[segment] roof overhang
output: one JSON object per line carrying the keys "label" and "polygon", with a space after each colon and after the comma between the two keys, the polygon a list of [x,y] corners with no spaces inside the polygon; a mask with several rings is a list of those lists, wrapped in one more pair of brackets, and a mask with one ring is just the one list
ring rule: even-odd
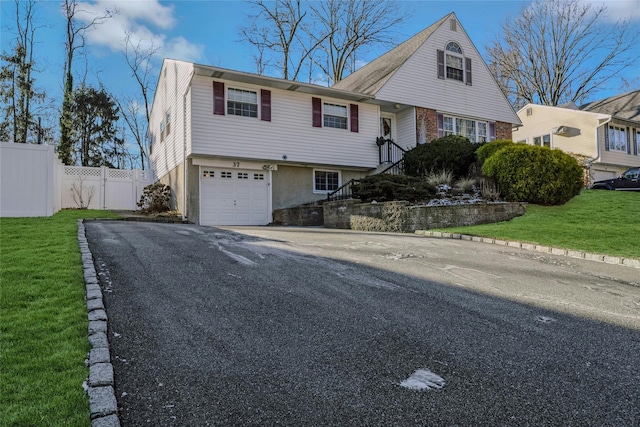
{"label": "roof overhang", "polygon": [[312,84],[282,79],[216,67],[198,64],[194,64],[194,74],[200,76],[204,76],[216,79],[220,79],[278,89],[289,91],[322,96],[332,97],[354,102],[367,103],[377,103],[373,97],[368,95]]}

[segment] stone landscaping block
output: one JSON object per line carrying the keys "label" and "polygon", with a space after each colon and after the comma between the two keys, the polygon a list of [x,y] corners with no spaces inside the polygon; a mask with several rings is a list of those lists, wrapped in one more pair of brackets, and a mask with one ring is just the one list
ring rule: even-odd
{"label": "stone landscaping block", "polygon": [[564,256],[567,254],[567,250],[559,248],[551,248],[551,253],[555,255],[559,255]]}
{"label": "stone landscaping block", "polygon": [[100,292],[101,294],[101,290],[99,285],[96,281],[96,283],[88,283],[86,286],[86,291],[87,293],[92,292]]}
{"label": "stone landscaping block", "polygon": [[108,348],[95,348],[90,350],[89,355],[89,365],[93,365],[99,363],[110,363],[110,353]]}
{"label": "stone landscaping block", "polygon": [[106,313],[103,309],[99,309],[97,310],[93,310],[88,313],[88,317],[89,321],[102,320],[106,321],[107,319],[108,321]]}
{"label": "stone landscaping block", "polygon": [[102,387],[90,387],[88,391],[90,404],[90,415],[91,419],[102,417],[114,414],[117,412],[117,403],[114,392],[113,387],[109,386],[104,386]]}
{"label": "stone landscaping block", "polygon": [[90,370],[88,384],[91,387],[95,387],[113,385],[114,379],[114,374],[113,367],[111,363],[97,363],[90,366]]}
{"label": "stone landscaping block", "polygon": [[466,235],[461,235],[461,240],[468,241],[472,241],[472,236]]}
{"label": "stone landscaping block", "polygon": [[452,236],[452,234],[447,232],[442,232],[441,235],[442,238],[451,238]]}
{"label": "stone landscaping block", "polygon": [[603,260],[605,263],[614,264],[621,264],[622,261],[620,257],[606,256],[605,255]]}
{"label": "stone landscaping block", "polygon": [[100,332],[107,332],[107,322],[105,321],[89,321],[88,332],[89,335],[94,334]]}
{"label": "stone landscaping block", "polygon": [[567,251],[567,256],[574,258],[580,258],[580,259],[584,258],[584,252],[580,251],[570,250]]}
{"label": "stone landscaping block", "polygon": [[424,230],[417,230],[416,229],[415,234],[420,235],[425,235],[426,233],[426,231]]}
{"label": "stone landscaping block", "polygon": [[112,414],[105,417],[101,417],[94,419],[91,423],[91,427],[120,427],[121,425],[118,417],[116,414]]}
{"label": "stone landscaping block", "polygon": [[483,238],[482,237],[472,236],[471,235],[471,240],[475,242],[483,242]]}
{"label": "stone landscaping block", "polygon": [[87,307],[88,311],[99,310],[104,310],[104,306],[102,298],[97,298],[95,299],[91,299],[87,300]]}
{"label": "stone landscaping block", "polygon": [[537,252],[548,253],[550,252],[550,247],[546,246],[538,245],[536,245],[535,249]]}
{"label": "stone landscaping block", "polygon": [[94,299],[102,299],[102,293],[99,288],[97,289],[93,289],[89,291],[90,290],[87,291],[86,298],[87,301]]}
{"label": "stone landscaping block", "polygon": [[481,241],[484,243],[488,243],[492,244],[494,243],[494,239],[490,238],[483,237],[482,239],[481,237]]}
{"label": "stone landscaping block", "polygon": [[536,250],[535,249],[535,245],[533,244],[526,243],[522,243],[521,247],[524,249],[532,251]]}
{"label": "stone landscaping block", "polygon": [[588,260],[603,262],[604,258],[604,255],[600,254],[586,253],[585,254],[584,258]]}
{"label": "stone landscaping block", "polygon": [[504,246],[508,245],[507,244],[507,242],[503,240],[494,240],[494,244]]}
{"label": "stone landscaping block", "polygon": [[636,259],[625,258],[622,260],[622,264],[626,266],[638,268],[640,268],[640,260]]}
{"label": "stone landscaping block", "polygon": [[432,231],[431,233],[432,237],[442,237],[443,233],[442,232]]}
{"label": "stone landscaping block", "polygon": [[451,238],[460,240],[461,238],[461,234],[459,234],[455,233],[451,235]]}
{"label": "stone landscaping block", "polygon": [[522,244],[520,242],[510,241],[508,243],[507,241],[507,246],[511,247],[520,248],[521,248]]}
{"label": "stone landscaping block", "polygon": [[91,348],[107,348],[109,347],[108,338],[105,332],[100,332],[93,334],[89,335],[88,339],[90,344]]}

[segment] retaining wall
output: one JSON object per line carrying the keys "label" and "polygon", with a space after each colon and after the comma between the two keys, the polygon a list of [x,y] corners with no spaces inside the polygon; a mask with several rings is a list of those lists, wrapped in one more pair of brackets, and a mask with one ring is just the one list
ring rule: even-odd
{"label": "retaining wall", "polygon": [[407,202],[368,203],[364,204],[357,198],[341,201],[323,203],[324,226],[328,228],[337,228],[367,231],[402,232],[412,232],[436,228],[442,228],[508,221],[525,213],[527,203],[489,203],[443,206],[412,206]]}

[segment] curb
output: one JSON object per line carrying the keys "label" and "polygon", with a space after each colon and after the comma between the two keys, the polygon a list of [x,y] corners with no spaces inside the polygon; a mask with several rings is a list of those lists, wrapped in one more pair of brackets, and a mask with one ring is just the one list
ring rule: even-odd
{"label": "curb", "polygon": [[89,368],[89,376],[85,383],[89,399],[91,427],[121,427],[117,412],[117,402],[114,389],[114,371],[110,359],[109,346],[107,332],[107,317],[104,305],[102,292],[97,277],[92,257],[85,234],[85,228],[83,220],[77,220],[78,228],[78,239],[81,255],[84,279],[86,288],[86,299],[89,323],[88,330],[88,338],[91,348],[87,358],[86,363]]}
{"label": "curb", "polygon": [[607,263],[607,264],[620,265],[633,268],[640,268],[640,259],[619,257],[601,254],[595,254],[577,250],[573,250],[520,242],[516,241],[508,241],[485,237],[481,237],[461,234],[426,230],[416,230],[415,234],[427,237],[446,239],[452,239],[485,243],[523,249],[537,252],[574,258]]}

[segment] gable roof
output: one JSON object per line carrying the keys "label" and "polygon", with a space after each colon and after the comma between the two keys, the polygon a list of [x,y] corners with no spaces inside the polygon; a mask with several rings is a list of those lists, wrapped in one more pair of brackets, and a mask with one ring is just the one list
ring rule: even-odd
{"label": "gable roof", "polygon": [[640,90],[638,90],[596,101],[580,106],[580,110],[608,114],[616,118],[632,121],[640,122]]}
{"label": "gable roof", "polygon": [[333,88],[366,94],[367,95],[374,96],[403,64],[408,60],[435,31],[439,26],[452,16],[456,14],[451,13],[388,52],[362,67],[332,86]]}

